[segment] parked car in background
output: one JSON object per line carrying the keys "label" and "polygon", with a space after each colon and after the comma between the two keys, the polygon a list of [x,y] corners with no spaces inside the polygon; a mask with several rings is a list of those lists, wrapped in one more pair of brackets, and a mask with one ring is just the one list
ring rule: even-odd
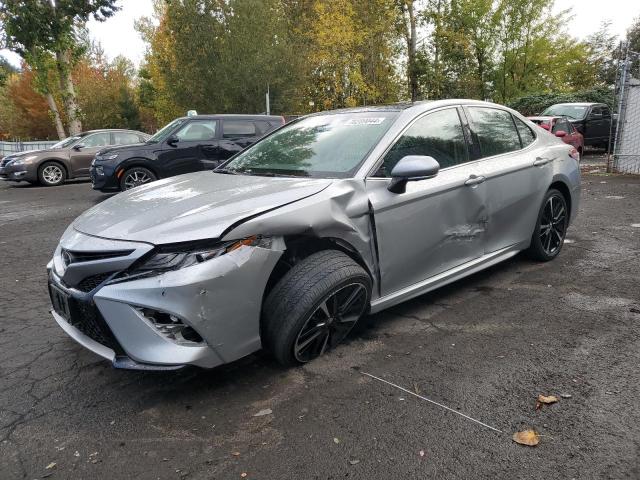
{"label": "parked car in background", "polygon": [[162,178],[203,170],[211,170],[227,159],[254,143],[261,137],[284,124],[285,120],[280,116],[250,115],[192,115],[174,120],[155,134],[144,145],[114,147],[101,150],[96,156],[91,168],[91,176],[93,188],[104,192],[126,190]]}
{"label": "parked car in background", "polygon": [[111,197],[85,212],[67,228],[47,268],[54,320],[76,341],[121,368],[172,369],[187,365],[212,367],[238,359],[263,347],[285,365],[308,362],[339,344],[363,315],[388,308],[505,260],[525,249],[532,258],[547,262],[560,254],[569,224],[579,210],[580,172],[575,149],[558,141],[506,107],[479,101],[444,100],[320,112],[287,124],[213,170],[160,180]]}
{"label": "parked car in background", "polygon": [[552,133],[556,136],[560,138],[566,143],[573,146],[578,151],[580,158],[582,158],[584,147],[584,139],[567,117],[561,116],[537,116],[527,118],[542,128]]}
{"label": "parked car in background", "polygon": [[562,116],[567,117],[572,124],[583,137],[584,145],[603,148],[608,148],[609,144],[610,134],[615,132],[615,122],[612,129],[612,124],[615,120],[609,108],[606,104],[598,103],[563,103],[553,105],[544,110],[540,116]]}
{"label": "parked car in background", "polygon": [[61,141],[46,149],[21,152],[5,156],[0,162],[0,179],[19,182],[24,181],[49,186],[60,185],[67,179],[89,176],[89,168],[96,153],[105,146],[114,145],[129,145],[144,142],[150,137],[148,134],[136,131],[120,129],[105,129],[84,132]]}

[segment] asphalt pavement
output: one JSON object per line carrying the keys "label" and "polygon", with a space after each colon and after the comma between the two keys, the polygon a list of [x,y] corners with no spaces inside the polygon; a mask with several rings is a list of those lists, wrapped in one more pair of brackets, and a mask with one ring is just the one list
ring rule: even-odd
{"label": "asphalt pavement", "polygon": [[[233,364],[208,371],[193,369],[160,373],[117,370],[70,340],[50,317],[45,267],[62,232],[76,215],[107,197],[92,190],[86,181],[53,188],[0,184],[0,479],[287,479],[518,478],[607,479],[640,478],[640,177],[593,175],[583,177],[583,202],[560,257],[546,265],[518,257],[455,284],[368,318],[343,347],[304,367],[284,369],[262,352]],[[512,433],[533,428],[541,435],[535,448],[513,442]],[[372,374],[479,421],[484,425],[363,374]],[[538,394],[557,395],[559,402],[536,409]]]}

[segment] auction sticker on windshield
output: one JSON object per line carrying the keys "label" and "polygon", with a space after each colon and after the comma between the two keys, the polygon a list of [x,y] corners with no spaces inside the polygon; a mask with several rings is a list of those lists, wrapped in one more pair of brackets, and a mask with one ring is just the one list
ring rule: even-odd
{"label": "auction sticker on windshield", "polygon": [[363,118],[352,118],[345,122],[345,125],[379,125],[386,119],[381,117],[365,117]]}

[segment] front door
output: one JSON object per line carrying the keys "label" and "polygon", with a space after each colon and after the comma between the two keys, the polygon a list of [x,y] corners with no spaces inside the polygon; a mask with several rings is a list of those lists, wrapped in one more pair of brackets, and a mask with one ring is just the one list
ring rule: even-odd
{"label": "front door", "polygon": [[609,134],[609,130],[610,118],[605,118],[603,107],[599,106],[594,106],[588,116],[585,122],[585,134],[584,132],[585,141],[590,145],[594,145],[606,140]]}
{"label": "front door", "polygon": [[69,156],[71,168],[73,176],[88,176],[91,162],[98,151],[112,144],[110,132],[100,132],[87,135],[83,138],[71,148]]}
{"label": "front door", "polygon": [[[478,162],[469,161],[468,139],[464,132],[458,110],[454,107],[429,113],[415,121],[386,154],[378,171],[365,182],[374,212],[375,226],[378,245],[382,295],[387,295],[432,277],[483,255],[487,213],[485,204],[486,192],[482,177],[478,175]],[[406,193],[395,194],[387,190],[391,170],[400,159],[408,155],[423,155],[432,156],[440,163],[441,169],[435,178],[407,183]]]}
{"label": "front door", "polygon": [[[162,177],[168,177],[203,170],[204,150],[208,148],[214,148],[217,144],[217,120],[207,119],[195,119],[189,121],[178,130],[162,147],[162,151],[158,153],[159,171]],[[173,137],[177,142],[169,143]]]}

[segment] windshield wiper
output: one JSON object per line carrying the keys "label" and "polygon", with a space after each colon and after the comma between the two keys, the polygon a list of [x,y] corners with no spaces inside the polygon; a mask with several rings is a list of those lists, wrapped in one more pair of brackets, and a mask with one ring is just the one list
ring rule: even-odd
{"label": "windshield wiper", "polygon": [[234,175],[238,175],[240,174],[238,171],[232,170],[225,168],[217,168],[212,170],[214,173],[218,173]]}

